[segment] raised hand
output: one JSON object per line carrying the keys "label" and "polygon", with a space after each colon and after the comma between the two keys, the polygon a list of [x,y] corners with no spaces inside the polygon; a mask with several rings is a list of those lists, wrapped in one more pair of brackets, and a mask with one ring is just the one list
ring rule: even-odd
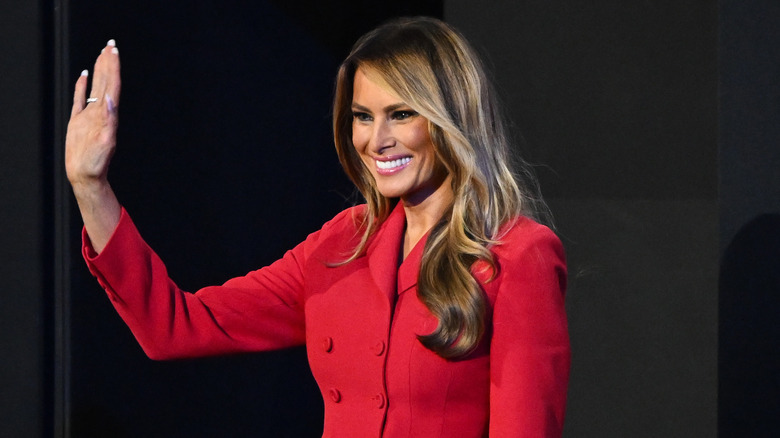
{"label": "raised hand", "polygon": [[116,145],[117,114],[121,84],[119,55],[114,40],[110,40],[96,60],[89,99],[86,98],[88,71],[84,70],[76,83],[72,110],[67,132],[65,160],[67,176],[72,185],[84,184],[105,183],[109,164]]}
{"label": "raised hand", "polygon": [[74,100],[66,137],[65,164],[67,177],[73,188],[85,226],[94,250],[100,252],[108,241],[119,220],[121,208],[107,180],[108,168],[116,146],[116,134],[118,122],[118,109],[121,85],[119,56],[115,41],[111,39],[96,60],[89,98],[86,97],[88,71],[84,70],[75,85]]}

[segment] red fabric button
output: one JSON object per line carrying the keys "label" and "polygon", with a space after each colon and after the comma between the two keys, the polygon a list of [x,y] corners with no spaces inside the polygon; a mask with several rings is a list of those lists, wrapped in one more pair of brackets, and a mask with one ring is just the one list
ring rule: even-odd
{"label": "red fabric button", "polygon": [[333,340],[331,337],[327,337],[323,339],[322,346],[324,351],[329,353],[332,351],[333,345]]}
{"label": "red fabric button", "polygon": [[375,355],[380,356],[384,353],[385,349],[385,343],[381,340],[377,342],[371,347],[371,350]]}
{"label": "red fabric button", "polygon": [[341,400],[341,395],[339,391],[335,388],[331,388],[329,391],[329,394],[334,403],[339,403]]}
{"label": "red fabric button", "polygon": [[371,398],[376,402],[376,407],[380,409],[384,408],[385,404],[385,399],[384,395],[380,393]]}

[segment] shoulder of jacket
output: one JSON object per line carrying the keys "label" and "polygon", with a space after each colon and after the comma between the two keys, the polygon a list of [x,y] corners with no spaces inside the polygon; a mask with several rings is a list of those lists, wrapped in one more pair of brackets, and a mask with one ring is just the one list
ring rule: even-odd
{"label": "shoulder of jacket", "polygon": [[539,244],[560,244],[560,240],[556,234],[547,226],[539,223],[532,219],[527,217],[521,216],[506,227],[498,238],[499,243],[493,247],[496,251],[512,249],[518,249],[518,247],[527,247]]}
{"label": "shoulder of jacket", "polygon": [[317,253],[315,258],[330,262],[336,261],[342,259],[347,252],[359,241],[359,231],[365,209],[365,205],[358,205],[346,209],[340,212],[327,222],[318,230],[309,235],[303,245],[305,255],[307,259]]}
{"label": "shoulder of jacket", "polygon": [[342,230],[349,231],[356,231],[361,225],[365,213],[366,207],[365,203],[344,209],[322,226],[322,231],[329,232],[337,232]]}
{"label": "shoulder of jacket", "polygon": [[[554,284],[544,279],[558,279],[556,290],[560,290],[560,278],[565,277],[566,267],[565,251],[562,242],[550,228],[526,217],[521,217],[507,227],[499,239],[499,243],[491,247],[496,268],[495,277],[489,280],[491,271],[485,263],[478,266],[479,279],[492,302],[497,298],[501,289],[508,285],[508,290],[512,296],[518,287],[525,290],[532,284],[536,287],[545,284]],[[521,285],[530,281],[529,284]]]}
{"label": "shoulder of jacket", "polygon": [[565,265],[565,253],[563,245],[559,237],[548,227],[526,217],[520,217],[507,228],[498,239],[499,243],[492,246],[491,250],[499,267],[499,278],[502,268],[524,266],[529,268],[534,265],[538,267],[546,266]]}

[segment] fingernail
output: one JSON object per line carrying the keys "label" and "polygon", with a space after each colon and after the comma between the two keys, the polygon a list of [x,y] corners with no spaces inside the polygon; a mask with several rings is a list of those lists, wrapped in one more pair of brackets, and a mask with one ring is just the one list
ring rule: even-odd
{"label": "fingernail", "polygon": [[89,74],[87,69],[86,69],[81,72],[80,76],[88,76],[88,74]]}
{"label": "fingernail", "polygon": [[110,95],[106,94],[105,97],[108,111],[111,112],[113,112],[115,107],[114,104],[114,102]]}
{"label": "fingernail", "polygon": [[113,54],[117,54],[119,53],[118,48],[114,47],[111,49],[111,53]]}
{"label": "fingernail", "polygon": [[109,41],[108,39],[107,45],[110,46],[116,46],[116,42],[115,39],[110,39]]}
{"label": "fingernail", "polygon": [[101,49],[100,53],[102,53],[100,54],[104,53],[104,49]]}

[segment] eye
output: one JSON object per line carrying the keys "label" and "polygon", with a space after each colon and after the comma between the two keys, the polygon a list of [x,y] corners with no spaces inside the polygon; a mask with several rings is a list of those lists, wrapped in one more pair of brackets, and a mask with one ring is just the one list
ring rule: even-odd
{"label": "eye", "polygon": [[353,111],[352,114],[353,120],[361,122],[367,122],[372,120],[372,118],[368,113],[364,112]]}
{"label": "eye", "polygon": [[405,120],[415,116],[419,114],[415,111],[409,110],[399,110],[392,113],[392,118],[396,120]]}

